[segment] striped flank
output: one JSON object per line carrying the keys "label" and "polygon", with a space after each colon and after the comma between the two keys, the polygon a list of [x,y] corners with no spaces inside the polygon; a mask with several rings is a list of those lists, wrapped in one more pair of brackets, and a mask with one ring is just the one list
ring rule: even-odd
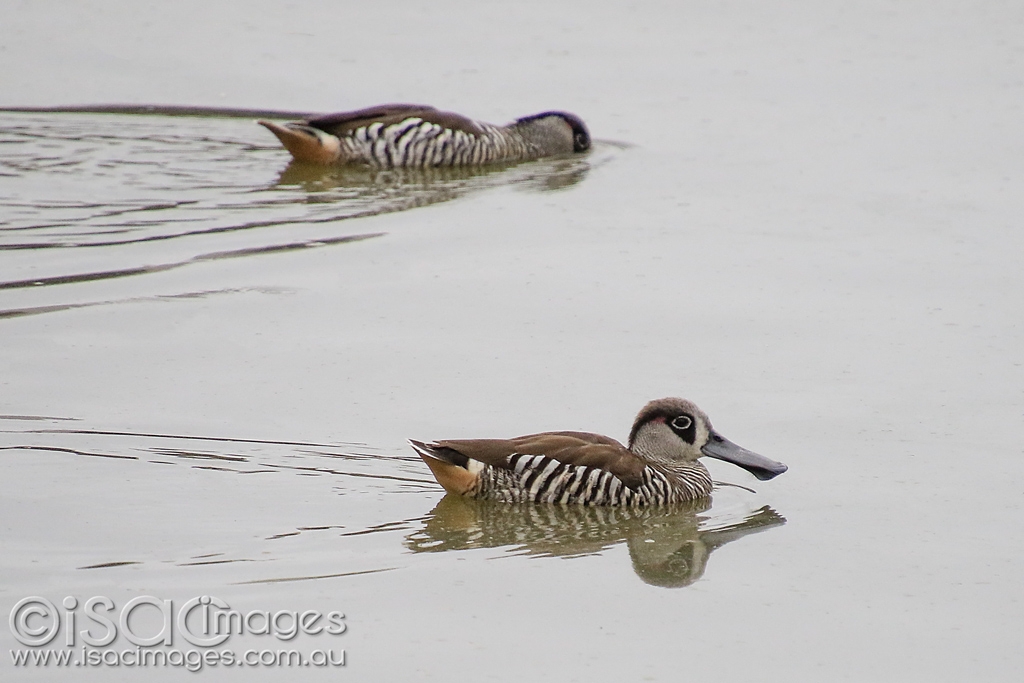
{"label": "striped flank", "polygon": [[508,469],[486,465],[480,473],[477,497],[505,502],[527,502],[640,507],[648,505],[660,505],[689,501],[708,495],[712,486],[710,476],[703,467],[690,468],[672,484],[666,475],[649,465],[643,471],[641,484],[634,489],[626,486],[611,472],[592,467],[566,465],[546,456],[514,454],[508,459]]}
{"label": "striped flank", "polygon": [[388,126],[378,122],[357,129],[340,141],[346,158],[359,159],[380,168],[482,165],[499,160],[512,162],[538,158],[543,151],[526,141],[517,131],[481,123],[482,133],[478,135],[455,129],[446,128],[417,117],[410,117]]}

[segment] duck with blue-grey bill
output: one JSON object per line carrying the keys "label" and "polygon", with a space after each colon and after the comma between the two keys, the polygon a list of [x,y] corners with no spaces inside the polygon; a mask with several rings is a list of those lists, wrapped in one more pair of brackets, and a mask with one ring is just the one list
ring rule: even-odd
{"label": "duck with blue-grey bill", "polygon": [[550,111],[523,117],[503,126],[475,121],[459,114],[441,111],[427,105],[387,104],[355,111],[332,114],[301,121],[278,123],[267,120],[257,121],[276,136],[297,161],[318,164],[361,164],[383,169],[470,166],[517,162],[558,155],[581,153],[591,148],[589,130],[580,118],[567,112]]}
{"label": "duck with blue-grey bill", "polygon": [[768,480],[787,471],[787,466],[734,444],[714,430],[707,415],[692,402],[681,398],[665,398],[649,402],[636,417],[626,446],[610,437],[590,433],[570,431],[540,433],[508,439],[441,440],[432,442],[409,440],[412,447],[428,465],[438,482],[450,493],[480,499],[513,502],[626,506],[636,507],[692,501],[710,495],[714,486],[710,474],[699,458],[706,456],[729,462],[749,471],[760,480]]}

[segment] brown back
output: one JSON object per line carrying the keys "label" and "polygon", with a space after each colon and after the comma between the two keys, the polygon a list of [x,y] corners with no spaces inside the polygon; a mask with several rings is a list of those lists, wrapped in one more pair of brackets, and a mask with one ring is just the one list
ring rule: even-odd
{"label": "brown back", "polygon": [[584,467],[592,467],[610,472],[628,486],[634,488],[640,484],[644,463],[618,441],[602,435],[580,432],[548,432],[507,439],[444,440],[436,442],[439,446],[451,449],[465,456],[496,467],[509,468],[509,459],[513,454],[545,456],[565,464]]}
{"label": "brown back", "polygon": [[453,130],[460,130],[477,136],[483,132],[478,123],[461,115],[449,112],[443,112],[426,105],[404,104],[386,104],[354,111],[331,114],[308,120],[308,125],[334,135],[341,137],[359,128],[378,122],[387,125],[398,123],[410,117],[416,117]]}

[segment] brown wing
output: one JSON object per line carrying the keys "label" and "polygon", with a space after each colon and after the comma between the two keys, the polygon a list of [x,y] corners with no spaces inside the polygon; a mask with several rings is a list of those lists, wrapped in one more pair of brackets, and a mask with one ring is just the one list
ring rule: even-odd
{"label": "brown wing", "polygon": [[386,104],[354,111],[331,114],[311,119],[307,123],[311,126],[337,136],[342,136],[354,130],[378,122],[387,125],[398,123],[410,117],[415,117],[438,124],[443,127],[478,135],[483,131],[476,122],[458,114],[439,111],[435,108],[426,105],[404,104]]}
{"label": "brown wing", "polygon": [[450,449],[465,456],[496,467],[509,468],[508,461],[513,454],[532,455],[542,455],[570,465],[603,469],[613,474],[629,487],[634,488],[640,484],[644,465],[635,455],[616,440],[601,435],[579,432],[548,432],[509,439],[446,440],[436,442],[438,446]]}

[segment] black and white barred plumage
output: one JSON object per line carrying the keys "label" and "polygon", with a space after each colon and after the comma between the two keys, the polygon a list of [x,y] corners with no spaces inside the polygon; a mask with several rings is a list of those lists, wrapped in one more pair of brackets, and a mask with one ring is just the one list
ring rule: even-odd
{"label": "black and white barred plumage", "polygon": [[563,504],[604,505],[631,507],[679,503],[702,498],[710,494],[713,486],[710,474],[702,465],[687,468],[674,477],[674,482],[659,470],[649,466],[642,470],[640,483],[634,488],[629,487],[609,471],[589,466],[572,466],[542,455],[528,455],[514,454],[509,459],[510,468],[486,467],[480,474],[480,482],[476,497],[503,502],[529,502]]}
{"label": "black and white barred plumage", "polygon": [[386,126],[378,122],[358,129],[352,135],[341,139],[343,153],[347,158],[360,160],[379,168],[411,167],[474,166],[503,161],[511,162],[532,159],[543,155],[539,148],[514,132],[486,124],[481,125],[481,132],[477,134],[449,128],[414,116],[398,123]]}
{"label": "black and white barred plumage", "polygon": [[500,126],[474,121],[463,116],[421,105],[384,105],[377,107],[313,118],[306,121],[279,124],[264,120],[258,122],[273,132],[297,160],[328,164],[364,164],[379,168],[477,166],[495,163],[524,161],[552,155],[586,151],[590,146],[590,136],[585,125],[577,116],[564,112],[547,112],[519,119],[505,126]]}
{"label": "black and white barred plumage", "polygon": [[640,412],[631,431],[628,448],[610,437],[578,432],[550,432],[509,439],[446,440],[430,443],[409,441],[447,491],[470,497],[511,503],[524,502],[640,507],[693,501],[710,495],[713,485],[710,474],[698,458],[708,456],[723,459],[745,468],[761,479],[769,479],[785,471],[786,466],[737,446],[714,431],[706,415],[688,400],[675,398],[652,401]]}

